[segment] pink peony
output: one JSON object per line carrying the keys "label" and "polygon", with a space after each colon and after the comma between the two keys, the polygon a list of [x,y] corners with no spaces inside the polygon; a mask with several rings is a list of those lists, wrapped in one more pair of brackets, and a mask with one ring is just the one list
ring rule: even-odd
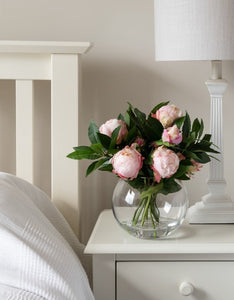
{"label": "pink peony", "polygon": [[159,120],[162,124],[164,128],[166,128],[170,127],[177,118],[182,117],[182,112],[180,109],[173,105],[167,105],[162,107],[158,110],[157,110],[155,114],[152,113],[151,116]]}
{"label": "pink peony", "polygon": [[120,177],[124,179],[128,179],[131,180],[137,177],[139,171],[142,167],[143,163],[143,159],[144,159],[139,152],[135,149],[135,145],[130,146],[132,147],[127,146],[123,149],[115,154],[112,159],[113,171],[116,174]]}
{"label": "pink peony", "polygon": [[163,142],[168,142],[172,144],[176,144],[176,145],[181,143],[182,139],[182,135],[177,125],[173,125],[172,127],[167,127],[169,128],[164,129],[162,137]]}
{"label": "pink peony", "polygon": [[160,183],[161,178],[170,178],[177,170],[179,166],[179,159],[176,153],[169,149],[163,146],[161,146],[154,151],[152,155],[153,163],[151,166],[154,172],[155,180]]}
{"label": "pink peony", "polygon": [[195,172],[200,171],[200,169],[201,169],[203,165],[202,164],[197,162],[193,159],[191,159],[191,162],[194,164],[190,166],[189,167],[187,171],[188,176],[191,177],[192,177],[192,174],[193,176]]}
{"label": "pink peony", "polygon": [[126,123],[121,120],[115,119],[110,119],[99,127],[99,129],[100,133],[104,134],[110,137],[111,137],[112,133],[117,127],[121,126],[118,136],[116,144],[120,144],[127,134],[128,132],[127,128]]}

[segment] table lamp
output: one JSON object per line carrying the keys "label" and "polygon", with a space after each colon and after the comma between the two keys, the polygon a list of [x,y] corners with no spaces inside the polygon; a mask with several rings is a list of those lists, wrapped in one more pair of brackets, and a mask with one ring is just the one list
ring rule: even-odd
{"label": "table lamp", "polygon": [[205,60],[211,61],[211,77],[206,83],[211,99],[210,132],[212,135],[212,142],[219,147],[220,154],[215,155],[218,160],[211,159],[208,182],[209,193],[193,206],[189,209],[189,219],[190,223],[234,223],[234,203],[226,194],[226,183],[224,178],[223,157],[222,107],[222,103],[223,95],[227,87],[227,81],[222,78],[222,60],[234,60],[234,0],[154,0],[155,16],[155,43],[156,61],[182,61]]}

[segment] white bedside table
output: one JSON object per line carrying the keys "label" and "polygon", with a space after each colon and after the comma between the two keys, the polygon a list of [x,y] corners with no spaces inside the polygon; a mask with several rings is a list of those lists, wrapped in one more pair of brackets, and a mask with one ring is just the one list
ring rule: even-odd
{"label": "white bedside table", "polygon": [[166,239],[158,240],[142,240],[131,236],[120,227],[115,220],[111,210],[106,210],[100,215],[86,248],[85,253],[93,254],[93,284],[95,300],[180,300],[184,299],[195,300],[234,300],[234,225],[191,225],[186,222],[171,236]]}

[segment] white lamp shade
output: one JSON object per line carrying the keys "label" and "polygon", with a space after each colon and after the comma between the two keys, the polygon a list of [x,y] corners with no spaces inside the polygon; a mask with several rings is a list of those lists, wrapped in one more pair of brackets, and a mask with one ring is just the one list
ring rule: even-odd
{"label": "white lamp shade", "polygon": [[155,44],[156,60],[160,61],[203,60],[234,60],[234,0],[155,0]]}

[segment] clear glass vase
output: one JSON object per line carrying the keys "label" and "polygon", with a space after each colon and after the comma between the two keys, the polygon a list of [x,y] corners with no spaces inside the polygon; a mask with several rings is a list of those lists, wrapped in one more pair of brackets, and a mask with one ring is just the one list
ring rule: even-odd
{"label": "clear glass vase", "polygon": [[151,200],[158,209],[158,221],[153,220],[151,215],[147,210],[147,215],[145,215],[144,222],[142,222],[142,213],[144,209],[141,210],[141,214],[137,222],[133,222],[136,213],[140,212],[139,207],[141,204],[140,195],[140,191],[131,187],[125,180],[119,180],[114,190],[112,200],[112,205],[113,213],[116,219],[121,226],[123,228],[132,235],[144,239],[154,239],[166,237],[178,228],[184,220],[188,207],[188,198],[186,189],[182,183],[177,181],[181,185],[181,189],[177,192],[166,195],[160,194],[155,195]]}

